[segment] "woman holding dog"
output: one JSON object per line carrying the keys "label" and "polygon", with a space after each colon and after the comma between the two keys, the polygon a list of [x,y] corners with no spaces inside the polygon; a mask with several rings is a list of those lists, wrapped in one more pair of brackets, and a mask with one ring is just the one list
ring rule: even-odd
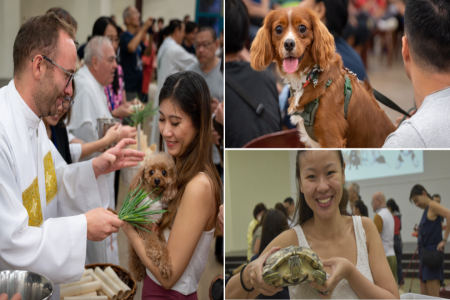
{"label": "woman holding dog", "polygon": [[[263,267],[269,255],[282,248],[294,245],[306,247],[316,252],[322,260],[327,279],[324,286],[317,286],[316,282],[311,282],[310,286],[303,284],[289,287],[290,298],[358,298],[382,298],[386,299],[399,298],[397,286],[388,264],[379,234],[373,222],[368,218],[356,216],[351,217],[343,214],[348,201],[343,200],[343,186],[345,182],[345,165],[341,151],[299,151],[297,155],[296,172],[299,194],[298,210],[299,220],[295,227],[282,233],[271,242],[262,253],[259,258],[245,267],[241,275],[237,275],[230,279],[226,289],[227,298],[254,298],[261,294],[270,296],[283,289],[264,283],[262,275]],[[330,292],[327,296],[320,295],[315,288],[323,292]]]}
{"label": "woman holding dog", "polygon": [[444,281],[444,273],[443,254],[444,248],[450,233],[450,229],[448,225],[443,238],[442,231],[442,218],[450,218],[450,210],[444,207],[435,201],[432,201],[430,196],[422,185],[417,184],[412,189],[410,195],[410,201],[414,203],[418,208],[424,209],[423,215],[419,225],[419,234],[418,239],[420,266],[421,294],[437,297],[439,296],[440,283]]}
{"label": "woman holding dog", "polygon": [[142,299],[197,299],[197,286],[205,266],[211,242],[216,233],[220,230],[217,218],[221,201],[222,188],[220,179],[212,160],[211,142],[211,97],[206,83],[201,76],[193,72],[180,72],[167,77],[159,96],[159,111],[160,151],[164,151],[164,143],[167,147],[167,151],[175,160],[178,177],[178,194],[169,204],[167,213],[163,214],[158,229],[163,231],[166,239],[172,266],[172,275],[167,279],[162,277],[157,266],[153,264],[147,256],[141,239],[134,228],[127,223],[124,227],[124,231],[147,269],[147,275],[144,280]]}

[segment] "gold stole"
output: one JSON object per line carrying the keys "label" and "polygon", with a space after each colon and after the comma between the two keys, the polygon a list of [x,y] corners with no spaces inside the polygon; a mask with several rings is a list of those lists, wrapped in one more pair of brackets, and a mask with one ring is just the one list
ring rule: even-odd
{"label": "gold stole", "polygon": [[[43,217],[41,204],[38,181],[38,176],[33,181],[31,185],[22,193],[23,204],[26,209],[28,213],[29,217],[28,225],[31,226],[40,227],[43,222]],[[49,152],[44,156],[44,170],[45,176],[46,198],[46,204],[48,205],[55,197],[57,193],[57,183],[56,174],[52,158],[51,151],[47,151]]]}

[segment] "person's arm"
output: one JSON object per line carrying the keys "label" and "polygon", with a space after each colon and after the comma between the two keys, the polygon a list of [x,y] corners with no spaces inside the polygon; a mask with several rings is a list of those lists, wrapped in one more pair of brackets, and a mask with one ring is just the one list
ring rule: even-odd
{"label": "person's arm", "polygon": [[148,258],[142,240],[132,226],[128,224],[124,225],[124,230],[130,240],[134,249],[146,267],[156,278],[161,285],[167,290],[171,289],[178,281],[186,269],[203,232],[209,223],[215,226],[216,214],[216,206],[210,180],[203,174],[199,174],[187,185],[181,200],[179,208],[167,243],[167,247],[172,263],[172,275],[167,279],[162,277],[157,266]]}
{"label": "person's arm", "polygon": [[254,254],[258,254],[260,249],[261,242],[261,238],[257,238],[255,242],[253,252]]}
{"label": "person's arm", "polygon": [[[176,66],[177,71],[182,71],[184,70],[192,64],[196,62],[197,62],[197,58],[192,54],[188,52],[183,48],[181,47],[182,48],[177,47],[177,48],[172,49],[177,52],[173,53],[173,57],[177,57],[173,61],[173,62]],[[166,50],[171,52],[171,49]],[[167,54],[171,55],[169,53],[169,52]]]}
{"label": "person's arm", "polygon": [[92,153],[100,151],[111,145],[113,142],[117,141],[121,132],[122,127],[121,123],[118,123],[112,127],[108,129],[105,136],[101,139],[90,143],[86,143],[82,145],[82,151],[80,157],[80,159],[92,154]]}
{"label": "person's arm", "polygon": [[[450,210],[445,207],[434,201],[430,201],[429,206],[430,210],[435,214],[447,219],[449,219],[450,217]],[[437,249],[437,250],[442,251],[444,250],[444,247],[448,238],[450,234],[450,226],[446,226],[445,232],[443,236],[443,240],[438,244]]]}
{"label": "person's arm", "polygon": [[118,118],[123,118],[129,116],[132,112],[131,108],[130,110],[131,103],[127,102],[125,97],[124,100],[122,104],[114,109],[115,110],[111,111],[112,116]]}
{"label": "person's arm", "polygon": [[248,289],[254,288],[254,290],[250,292],[245,291],[241,284],[240,274],[234,275],[229,281],[226,287],[226,294],[228,299],[255,299],[260,293],[268,296],[272,296],[276,293],[282,290],[282,288],[266,284],[262,279],[263,267],[265,262],[269,255],[278,250],[292,245],[298,246],[298,239],[294,229],[285,231],[276,237],[265,249],[261,254],[259,258],[248,264],[243,271],[242,278],[244,286]]}
{"label": "person's arm", "polygon": [[375,224],[377,229],[379,233],[381,233],[383,229],[383,221],[381,217],[377,214],[375,214],[374,220],[374,224]]}
{"label": "person's arm", "polygon": [[145,36],[149,27],[150,27],[153,21],[151,18],[148,18],[141,28],[131,40],[128,44],[127,47],[128,52],[130,53],[134,53],[139,45],[141,43]]}
{"label": "person's arm", "polygon": [[387,137],[385,142],[382,148],[426,148],[426,145],[422,138],[415,128],[411,124],[409,120],[405,120],[399,127],[396,131],[392,133]]}

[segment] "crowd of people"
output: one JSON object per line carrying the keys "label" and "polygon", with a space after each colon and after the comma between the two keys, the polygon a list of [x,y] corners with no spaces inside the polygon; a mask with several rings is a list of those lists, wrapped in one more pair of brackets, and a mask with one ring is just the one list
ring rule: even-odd
{"label": "crowd of people", "polygon": [[[391,279],[386,283],[392,293],[383,296],[384,292],[371,288],[370,284],[364,283],[371,290],[369,298],[393,297],[395,295],[404,293],[404,282],[406,275],[402,267],[403,244],[401,234],[402,226],[400,208],[394,199],[387,200],[383,192],[377,192],[373,195],[371,203],[374,214],[373,220],[369,219],[367,207],[360,195],[360,185],[355,182],[349,183],[347,190],[342,186],[338,189],[336,174],[331,178],[323,179],[322,171],[329,175],[330,166],[321,168],[326,163],[338,158],[334,165],[339,165],[340,150],[336,156],[327,151],[299,151],[297,155],[297,177],[301,190],[299,200],[296,206],[292,198],[286,198],[283,203],[276,203],[273,209],[268,209],[264,203],[259,203],[254,207],[252,220],[247,229],[247,265],[236,270],[241,270],[241,281],[231,278],[227,287],[227,294],[236,297],[289,299],[296,295],[302,298],[308,295],[308,290],[300,287],[279,288],[267,285],[262,282],[260,268],[270,253],[291,245],[308,246],[322,257],[325,266],[329,265],[338,268],[340,263],[347,264],[338,260],[328,262],[323,258],[339,257],[348,259],[370,281],[381,287],[384,281],[376,274],[377,270],[371,270],[373,278],[369,276],[362,257],[368,257],[369,261],[376,256],[377,262],[383,265],[384,275]],[[437,194],[430,196],[422,185],[414,185],[409,196],[411,203],[424,210],[418,229],[419,275],[422,295],[439,297],[439,290],[444,280],[444,269],[443,250],[450,232],[442,219],[450,217],[450,210],[440,205],[441,197]],[[357,242],[358,258],[350,257],[346,254],[322,250],[323,245],[327,245],[324,232],[329,232],[331,227],[324,231],[317,231],[318,228],[333,221],[339,228],[335,233],[344,240],[347,238],[344,228],[353,224]],[[332,195],[332,206],[336,205],[336,212],[330,215],[328,210],[309,202],[307,193],[311,193],[317,200],[323,194]],[[351,295],[344,289],[344,285],[332,280],[329,287],[334,290],[333,295],[337,291],[340,299]],[[361,298],[364,293],[349,282],[352,291]],[[328,239],[335,240],[334,248],[343,242],[328,235]],[[364,240],[369,245],[362,252]],[[349,244],[341,246],[350,252]],[[309,179],[311,175],[321,180]],[[359,226],[362,221],[363,235]],[[391,289],[394,283],[398,290]],[[342,220],[345,226],[338,225]],[[370,244],[376,244],[372,250]],[[354,280],[361,283],[366,280]],[[334,277],[332,272],[329,281]],[[339,174],[340,170],[332,172]],[[338,223],[335,219],[341,219]]]}
{"label": "crowd of people", "polygon": [[[118,26],[112,17],[102,16],[95,21],[88,41],[79,47],[76,42],[77,21],[64,9],[52,8],[44,15],[33,17],[20,27],[14,45],[14,79],[0,91],[3,110],[0,125],[0,158],[4,167],[0,175],[1,218],[8,224],[0,235],[0,270],[23,269],[45,275],[55,283],[54,297],[59,298],[59,284],[78,281],[86,264],[105,263],[119,265],[117,231],[126,224],[113,213],[116,209],[120,168],[135,166],[144,159],[144,153],[124,147],[136,143],[137,129],[131,126],[135,108],[153,104],[159,111],[153,119],[154,140],[159,141],[159,151],[167,151],[177,162],[179,190],[169,209],[172,213],[164,216],[156,229],[165,232],[174,272],[169,281],[161,277],[157,268],[142,259],[148,269],[143,294],[145,299],[156,297],[154,286],[161,286],[166,296],[181,295],[196,299],[197,286],[206,263],[197,259],[208,252],[212,238],[221,232],[217,220],[222,194],[222,149],[218,147],[224,134],[212,127],[213,121],[223,124],[223,78],[221,64],[222,42],[214,29],[191,22],[187,15],[184,22],[173,18],[166,27],[162,17],[155,22],[150,16],[144,23],[136,7],[130,6],[123,10],[124,30]],[[137,250],[141,247],[133,227],[125,226],[124,230]],[[99,119],[118,122],[100,136]],[[149,99],[149,91],[156,78],[157,96]]]}
{"label": "crowd of people", "polygon": [[[404,34],[402,38],[402,53],[406,75],[412,82],[414,93],[414,101],[411,105],[411,119],[402,120],[400,116],[396,123],[397,130],[388,136],[383,147],[390,148],[424,148],[433,147],[444,148],[449,146],[447,131],[439,129],[449,108],[442,102],[449,98],[448,80],[450,59],[441,55],[447,52],[450,41],[445,33],[450,27],[450,23],[447,17],[450,11],[450,4],[444,0],[425,0],[415,1],[393,0],[303,0],[297,6],[311,9],[326,26],[334,39],[337,53],[341,56],[345,67],[357,75],[360,80],[369,79],[367,75],[367,55],[376,43],[383,50],[391,61],[401,35]],[[226,124],[226,147],[239,148],[259,137],[272,133],[295,128],[287,112],[290,95],[289,86],[284,84],[273,64],[264,72],[256,72],[250,67],[249,50],[257,31],[261,28],[264,19],[271,10],[283,8],[286,3],[292,5],[293,1],[269,1],[233,0],[225,3],[226,46],[225,51],[226,77],[226,92],[229,111]],[[429,23],[423,20],[434,20]]]}

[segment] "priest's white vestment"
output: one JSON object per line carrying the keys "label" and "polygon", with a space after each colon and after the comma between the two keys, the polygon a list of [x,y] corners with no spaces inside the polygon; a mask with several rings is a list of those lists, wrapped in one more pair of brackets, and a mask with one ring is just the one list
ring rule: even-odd
{"label": "priest's white vestment", "polygon": [[25,270],[39,273],[51,279],[55,285],[54,299],[59,299],[59,284],[80,280],[84,270],[86,252],[87,222],[84,213],[109,203],[109,196],[105,176],[95,177],[91,161],[68,165],[48,138],[45,125],[27,105],[16,90],[13,79],[7,86],[0,89],[0,270]]}
{"label": "priest's white vestment", "polygon": [[[113,118],[107,105],[107,101],[103,86],[97,81],[90,71],[87,65],[84,65],[75,75],[76,90],[72,110],[71,122],[67,126],[69,132],[87,143],[98,140],[97,118]],[[86,264],[109,263],[119,265],[117,238],[117,233],[113,233],[109,238],[99,242],[87,241],[87,248]],[[109,193],[110,200],[104,208],[110,208],[115,209],[114,185],[114,180],[115,172],[105,175]],[[101,152],[96,152],[91,155],[81,159],[81,161],[90,159],[101,155]]]}

